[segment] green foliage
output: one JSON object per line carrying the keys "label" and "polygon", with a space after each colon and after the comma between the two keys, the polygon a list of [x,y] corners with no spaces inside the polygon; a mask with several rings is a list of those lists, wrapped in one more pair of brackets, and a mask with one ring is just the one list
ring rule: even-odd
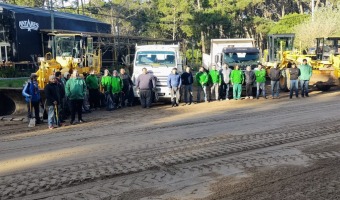
{"label": "green foliage", "polygon": [[314,20],[310,19],[304,23],[298,25],[295,29],[296,39],[295,41],[297,46],[300,46],[304,49],[315,46],[315,38],[322,37],[336,36],[340,36],[340,31],[338,27],[340,27],[340,8],[322,7],[316,11],[314,16]]}
{"label": "green foliage", "polygon": [[200,49],[194,49],[194,52],[192,49],[189,49],[186,51],[186,55],[185,53],[187,60],[187,62],[191,64],[191,63],[200,64],[202,60],[202,53]]}
{"label": "green foliage", "polygon": [[293,32],[296,26],[302,24],[310,19],[310,16],[306,14],[301,14],[293,13],[285,16],[274,25],[273,26],[270,31],[269,33],[272,34],[291,33]]}

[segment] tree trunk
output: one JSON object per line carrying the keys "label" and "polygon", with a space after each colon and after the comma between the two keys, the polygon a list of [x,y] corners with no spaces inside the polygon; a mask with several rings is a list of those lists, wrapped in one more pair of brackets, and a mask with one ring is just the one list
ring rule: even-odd
{"label": "tree trunk", "polygon": [[223,25],[220,25],[219,28],[219,38],[223,38],[224,35],[223,30]]}
{"label": "tree trunk", "polygon": [[85,11],[84,8],[84,2],[85,1],[81,0],[82,12],[83,16]]}
{"label": "tree trunk", "polygon": [[[200,34],[201,38],[201,48],[202,54],[205,53],[206,53],[205,40],[205,36],[203,31],[202,29]],[[197,0],[197,7],[200,12],[201,9],[201,5],[200,0]],[[203,27],[202,25],[201,27]]]}
{"label": "tree trunk", "polygon": [[202,54],[205,53],[206,53],[205,40],[205,36],[203,31],[201,31],[201,40],[202,50]]}
{"label": "tree trunk", "polygon": [[175,40],[176,26],[176,18],[174,15],[173,26],[173,30],[172,39]]}

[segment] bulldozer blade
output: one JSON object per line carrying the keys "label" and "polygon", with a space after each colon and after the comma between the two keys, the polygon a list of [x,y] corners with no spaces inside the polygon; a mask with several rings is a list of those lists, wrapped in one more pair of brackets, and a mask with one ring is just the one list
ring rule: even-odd
{"label": "bulldozer blade", "polygon": [[27,112],[27,103],[25,102],[25,98],[22,95],[22,88],[1,88],[0,91],[0,103],[1,101],[0,108],[0,116],[10,115],[15,114],[19,114],[17,115],[23,114]]}
{"label": "bulldozer blade", "polygon": [[339,78],[335,75],[335,71],[333,70],[313,70],[313,73],[311,79],[310,78],[309,84],[314,86],[321,90],[328,90],[330,87],[339,85]]}

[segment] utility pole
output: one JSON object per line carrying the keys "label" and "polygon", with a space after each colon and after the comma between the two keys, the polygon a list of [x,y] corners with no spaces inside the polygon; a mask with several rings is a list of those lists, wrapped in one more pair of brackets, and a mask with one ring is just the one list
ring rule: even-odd
{"label": "utility pole", "polygon": [[53,4],[53,0],[50,0],[50,7],[51,19],[51,23],[52,39],[52,58],[55,58],[55,43],[54,34],[53,36],[54,32],[54,17]]}

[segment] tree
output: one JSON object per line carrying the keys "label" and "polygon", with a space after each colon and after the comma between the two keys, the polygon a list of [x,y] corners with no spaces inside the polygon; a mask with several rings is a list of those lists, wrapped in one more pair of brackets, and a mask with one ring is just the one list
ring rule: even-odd
{"label": "tree", "polygon": [[305,22],[310,19],[310,16],[306,14],[301,14],[294,13],[286,15],[276,23],[272,27],[269,33],[271,34],[288,33],[293,33],[296,26],[301,24]]}
{"label": "tree", "polygon": [[294,29],[296,34],[296,46],[302,45],[300,46],[304,49],[315,46],[315,38],[320,37],[324,37],[335,36],[340,34],[340,30],[338,28],[340,25],[340,21],[338,20],[340,17],[340,8],[325,7],[321,7],[316,11],[314,16],[314,20],[310,19],[304,23],[299,25]]}

